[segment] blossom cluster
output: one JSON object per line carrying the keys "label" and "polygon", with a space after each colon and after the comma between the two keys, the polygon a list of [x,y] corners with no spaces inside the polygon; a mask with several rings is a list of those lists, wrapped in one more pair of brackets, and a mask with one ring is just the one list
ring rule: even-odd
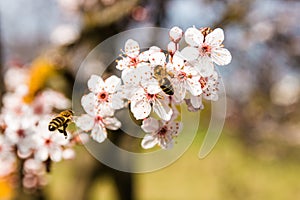
{"label": "blossom cluster", "polygon": [[74,158],[75,154],[73,147],[79,141],[76,135],[69,134],[66,140],[63,134],[56,132],[50,132],[48,129],[48,124],[55,115],[54,109],[61,110],[70,107],[70,100],[60,93],[49,89],[40,91],[30,102],[23,101],[28,92],[28,84],[29,72],[28,68],[15,66],[9,68],[5,75],[5,84],[7,92],[3,95],[3,106],[0,115],[0,177],[12,174],[17,174],[22,168],[22,181],[24,188],[33,189],[43,186],[47,183],[45,176],[47,171],[49,171],[51,162],[58,162],[64,159],[70,159]]}
{"label": "blossom cluster", "polygon": [[[209,28],[204,28],[198,29],[194,27],[190,27],[184,32],[178,27],[173,27],[169,32],[170,41],[165,51],[155,45],[144,51],[141,50],[138,42],[132,39],[126,40],[124,51],[117,63],[116,68],[121,71],[121,78],[113,75],[104,80],[99,75],[92,75],[88,81],[89,93],[82,97],[81,103],[86,113],[80,116],[76,119],[76,125],[84,131],[90,132],[93,139],[100,143],[104,141],[107,137],[107,129],[114,130],[121,128],[121,123],[114,115],[117,110],[128,107],[136,120],[142,120],[141,128],[147,133],[141,143],[142,147],[146,149],[151,148],[157,145],[164,149],[172,148],[174,142],[174,138],[179,134],[182,129],[183,125],[178,119],[180,114],[177,107],[183,103],[187,104],[189,111],[195,111],[203,109],[202,99],[216,101],[218,98],[219,76],[215,68],[215,65],[223,66],[229,64],[232,58],[230,52],[226,49],[222,43],[224,39],[224,32],[220,27],[213,30]],[[183,37],[186,44],[182,51],[180,47],[183,43]]]}

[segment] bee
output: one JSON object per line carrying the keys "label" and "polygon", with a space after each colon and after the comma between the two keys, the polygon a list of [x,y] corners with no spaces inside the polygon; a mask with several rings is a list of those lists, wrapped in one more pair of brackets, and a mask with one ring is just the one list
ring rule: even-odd
{"label": "bee", "polygon": [[67,138],[67,134],[66,129],[68,125],[72,120],[74,112],[71,110],[67,110],[60,112],[56,117],[51,120],[48,126],[49,131],[53,131],[58,130],[59,132],[64,134],[65,138]]}
{"label": "bee", "polygon": [[168,95],[172,95],[174,94],[174,90],[172,85],[168,77],[169,76],[165,68],[166,67],[164,67],[160,65],[156,65],[154,69],[154,75],[153,75],[156,80],[158,80],[160,87],[163,91],[164,93]]}

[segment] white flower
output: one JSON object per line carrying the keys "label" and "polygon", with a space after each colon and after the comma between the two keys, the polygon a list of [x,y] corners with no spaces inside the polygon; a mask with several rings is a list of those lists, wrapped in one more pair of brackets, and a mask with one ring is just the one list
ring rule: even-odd
{"label": "white flower", "polygon": [[4,132],[9,142],[17,146],[18,154],[19,157],[25,158],[30,156],[32,152],[34,145],[32,142],[32,138],[35,133],[34,129],[36,121],[36,118],[32,115],[27,115],[17,116],[9,114],[5,114],[4,119],[7,126]]}
{"label": "white flower", "polygon": [[50,116],[48,117],[43,118],[45,119],[40,120],[38,125],[36,128],[36,133],[37,133],[34,138],[35,147],[35,151],[34,155],[35,159],[39,160],[40,161],[46,161],[49,157],[53,162],[58,162],[62,160],[64,146],[68,144],[69,140],[65,138],[63,134],[56,132],[52,132],[48,130],[48,125],[50,120],[51,122],[51,118]]}
{"label": "white flower", "polygon": [[196,96],[201,94],[202,92],[201,86],[199,82],[200,74],[192,67],[184,64],[184,62],[176,53],[173,58],[172,63],[168,63],[167,68],[170,73],[173,74],[172,83],[175,92],[174,93],[175,99],[177,102],[181,102],[184,98],[186,94],[186,90],[190,92],[192,95]]}
{"label": "white flower", "polygon": [[146,54],[144,53],[140,55],[140,48],[139,43],[134,40],[130,39],[126,41],[125,46],[125,53],[124,51],[125,56],[121,58],[123,59],[117,61],[117,65],[116,68],[120,70],[129,69],[138,67],[140,63],[142,63],[147,60],[147,55],[148,51]]}
{"label": "white flower", "polygon": [[218,28],[213,31],[204,37],[201,31],[193,27],[192,28],[188,28],[185,34],[185,39],[189,46],[183,49],[181,53],[186,60],[191,61],[199,60],[200,64],[196,66],[203,74],[204,69],[202,68],[207,68],[211,71],[212,64],[211,61],[219,65],[226,65],[230,63],[232,58],[230,53],[227,49],[223,48],[222,43],[224,39],[224,33],[222,29]]}
{"label": "white flower", "polygon": [[75,121],[76,125],[84,131],[87,132],[91,131],[91,137],[96,141],[100,143],[104,141],[105,140],[107,136],[107,132],[106,128],[107,128],[111,130],[116,130],[120,128],[121,127],[121,123],[115,117],[111,117],[110,112],[109,110],[99,110],[95,109],[94,100],[93,98],[82,98],[82,104],[84,108],[87,113],[75,118]]}
{"label": "white flower", "polygon": [[[116,93],[121,85],[121,79],[113,75],[108,78],[107,78],[104,82],[102,78],[96,75],[91,75],[90,79],[88,81],[88,87],[91,92],[93,92],[87,95],[82,97],[82,102],[86,98],[90,99],[94,99],[94,103],[99,110],[106,110],[110,111],[110,115],[113,115],[114,111],[114,109],[119,109],[123,107],[124,107],[124,103],[122,99],[117,96]],[[84,108],[84,104],[82,104],[83,106]]]}
{"label": "white flower", "polygon": [[159,121],[151,117],[144,120],[143,119],[142,129],[147,133],[143,139],[141,144],[144,149],[148,149],[153,147],[156,145],[160,146],[163,149],[167,149],[172,148],[173,144],[174,143],[173,138],[177,136],[182,129],[182,123],[180,122],[170,121],[164,122],[166,121]]}
{"label": "white flower", "polygon": [[135,91],[133,95],[130,99],[131,105],[131,111],[136,119],[138,120],[140,119],[144,119],[150,115],[152,109],[153,107],[154,112],[162,119],[167,121],[171,119],[172,113],[172,109],[168,106],[167,101],[168,100],[166,96],[165,96],[161,93],[161,89],[157,83],[157,81],[152,84],[151,82],[147,87],[146,84],[150,82],[146,82],[144,87],[139,87]]}

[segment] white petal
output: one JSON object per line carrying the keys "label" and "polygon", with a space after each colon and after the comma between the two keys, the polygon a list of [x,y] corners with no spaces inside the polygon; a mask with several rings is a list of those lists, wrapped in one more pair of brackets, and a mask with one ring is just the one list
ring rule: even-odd
{"label": "white petal", "polygon": [[75,117],[75,122],[76,126],[77,126],[84,131],[89,131],[93,128],[94,124],[94,118],[91,116],[87,114],[85,114],[80,116],[76,118]]}
{"label": "white petal", "polygon": [[218,65],[226,65],[230,63],[232,59],[231,53],[226,49],[224,48],[217,48],[213,50],[211,56],[213,61]]}
{"label": "white petal", "polygon": [[183,84],[178,81],[175,81],[173,85],[175,93],[174,91],[174,93],[175,101],[177,102],[181,102],[184,98],[186,94],[186,89],[183,85]]}
{"label": "white petal", "polygon": [[93,129],[91,133],[91,137],[96,141],[99,143],[103,142],[107,137],[107,133],[105,128],[97,124]]}
{"label": "white petal", "polygon": [[141,128],[147,133],[152,133],[158,130],[159,128],[159,124],[158,120],[154,119],[156,118],[149,117],[149,118],[143,120]]}
{"label": "white petal", "polygon": [[93,93],[89,93],[89,94],[82,96],[81,100],[81,104],[84,109],[86,112],[87,113],[93,116],[96,110],[96,98],[94,94]]}
{"label": "white petal", "polygon": [[212,60],[207,56],[202,56],[204,57],[199,57],[199,62],[194,65],[194,66],[198,71],[202,77],[208,77],[212,75],[214,71],[214,66]]}
{"label": "white petal", "polygon": [[105,91],[107,91],[109,93],[113,93],[120,87],[121,83],[121,79],[114,75],[111,76],[105,80]]}
{"label": "white petal", "polygon": [[149,60],[150,52],[148,49],[147,51],[145,51],[139,54],[138,59],[140,62],[145,62]]}
{"label": "white petal", "polygon": [[166,57],[164,53],[162,52],[155,52],[151,54],[149,58],[149,62],[153,65],[162,65],[162,66],[164,65],[166,61]]}
{"label": "white petal", "polygon": [[192,28],[188,28],[185,33],[185,40],[187,43],[188,44],[195,47],[199,46],[203,43],[204,37],[202,33],[197,29],[193,27]]}
{"label": "white petal", "polygon": [[122,79],[124,84],[135,85],[139,85],[141,81],[147,80],[151,78],[152,77],[151,68],[149,65],[145,64],[143,65],[139,65],[137,68],[133,69],[126,69],[122,71]]}
{"label": "white petal", "polygon": [[50,153],[50,157],[52,161],[57,162],[61,161],[62,157],[62,149],[59,147],[58,147],[51,149],[52,150],[48,153]]}
{"label": "white petal", "polygon": [[190,91],[191,94],[195,96],[199,95],[203,92],[202,91],[200,82],[196,79],[189,79],[186,81],[187,85],[186,83],[186,88],[189,92]]}
{"label": "white petal", "polygon": [[74,159],[75,157],[75,151],[73,149],[69,148],[64,150],[63,151],[62,155],[63,159],[69,160],[70,159]]}
{"label": "white petal", "polygon": [[206,43],[212,46],[220,46],[224,40],[224,31],[220,28],[218,28],[214,30],[205,37],[205,43]]}
{"label": "white petal", "polygon": [[121,92],[119,93],[113,94],[111,97],[112,108],[115,109],[120,109],[124,107],[125,105],[123,98],[124,98],[124,97]]}
{"label": "white petal", "polygon": [[105,127],[111,130],[116,130],[120,128],[121,127],[121,123],[117,118],[113,117],[107,117],[109,118],[105,118],[104,117],[103,122],[105,125]]}
{"label": "white petal", "polygon": [[120,70],[123,70],[130,67],[129,63],[130,65],[130,58],[126,57],[118,61],[117,62],[116,68]]}
{"label": "white petal", "polygon": [[170,108],[166,102],[162,101],[156,100],[153,106],[153,109],[158,116],[162,119],[166,121],[170,120],[171,117],[173,112],[171,108]]}
{"label": "white petal", "polygon": [[190,101],[193,107],[195,108],[199,108],[203,107],[202,98],[201,96],[191,96],[191,97]]}
{"label": "white petal", "polygon": [[149,115],[151,111],[151,106],[147,101],[141,100],[139,101],[132,101],[131,104],[131,111],[136,119],[139,120],[139,119],[143,119],[149,116]]}
{"label": "white petal", "polygon": [[136,40],[128,39],[125,44],[125,52],[129,57],[134,58],[138,56],[140,51],[140,48],[138,42],[134,41]]}
{"label": "white petal", "polygon": [[191,47],[186,47],[177,55],[181,55],[182,59],[184,60],[191,61],[196,60],[199,56],[199,52],[197,48]]}
{"label": "white petal", "polygon": [[148,92],[146,93],[152,94],[156,94],[162,91],[162,90],[159,85],[158,81],[156,79],[152,78],[152,79],[146,81],[146,80],[142,82],[141,83],[142,87]]}
{"label": "white petal", "polygon": [[102,117],[108,117],[113,116],[115,111],[112,107],[112,104],[110,103],[103,103],[98,105],[96,115],[100,115]]}
{"label": "white petal", "polygon": [[157,138],[153,136],[150,134],[146,134],[141,143],[141,146],[145,149],[149,149],[155,146],[158,142]]}
{"label": "white petal", "polygon": [[88,86],[89,90],[93,92],[93,93],[97,93],[101,91],[104,86],[104,83],[101,77],[96,75],[91,75],[90,80],[89,78],[87,85],[88,83]]}
{"label": "white petal", "polygon": [[35,156],[35,159],[42,161],[46,161],[49,155],[48,150],[46,147],[41,147],[37,149],[34,156]]}

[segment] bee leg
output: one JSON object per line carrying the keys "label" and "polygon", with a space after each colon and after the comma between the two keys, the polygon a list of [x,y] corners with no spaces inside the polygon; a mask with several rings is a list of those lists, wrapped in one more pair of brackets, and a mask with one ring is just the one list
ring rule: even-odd
{"label": "bee leg", "polygon": [[66,127],[68,126],[63,126],[62,129],[57,129],[59,132],[64,134],[66,140],[67,138]]}
{"label": "bee leg", "polygon": [[68,125],[69,124],[64,124],[63,127],[63,133],[65,137],[66,140],[67,138],[67,134],[66,129]]}

